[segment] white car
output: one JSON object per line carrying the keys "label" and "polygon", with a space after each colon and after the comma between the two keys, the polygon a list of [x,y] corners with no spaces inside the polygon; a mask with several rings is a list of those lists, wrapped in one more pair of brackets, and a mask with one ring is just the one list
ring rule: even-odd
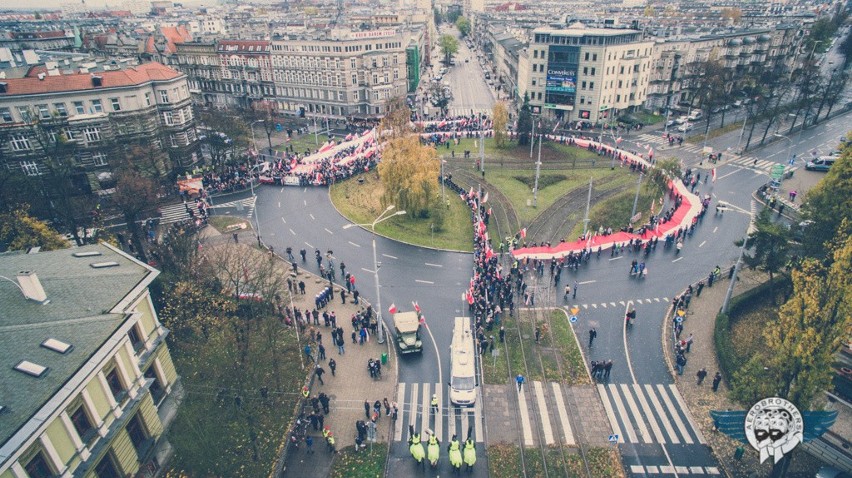
{"label": "white car", "polygon": [[688,132],[692,130],[694,126],[692,125],[694,124],[688,123],[688,122],[681,125],[677,128],[678,131],[683,132]]}

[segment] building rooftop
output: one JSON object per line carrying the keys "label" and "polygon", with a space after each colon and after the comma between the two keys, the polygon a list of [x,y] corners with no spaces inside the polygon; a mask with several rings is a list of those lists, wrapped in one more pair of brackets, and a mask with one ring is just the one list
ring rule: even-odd
{"label": "building rooftop", "polygon": [[[19,446],[18,439],[10,440],[20,430],[24,440],[47,416],[35,415],[49,400],[65,388],[65,393],[70,393],[75,384],[68,383],[127,318],[122,312],[128,305],[125,300],[134,299],[159,273],[113,247],[101,244],[77,248],[31,254],[16,252],[0,254],[0,275],[14,280],[21,270],[36,273],[49,302],[45,304],[25,298],[19,288],[5,280],[0,280],[0,405],[5,409],[0,415],[0,464]],[[22,360],[48,368],[42,376],[34,377],[14,369]],[[64,354],[41,345],[48,338],[72,345]],[[94,268],[92,264],[111,264]],[[22,427],[34,427],[28,431]]]}
{"label": "building rooftop", "polygon": [[[53,93],[101,89],[138,85],[154,81],[165,81],[180,77],[182,73],[159,63],[153,62],[119,70],[105,71],[100,71],[96,73],[49,74],[33,77],[0,79],[0,86],[5,85],[5,91],[0,87],[0,98],[7,96]],[[100,85],[96,86],[93,77],[101,78]]]}
{"label": "building rooftop", "polygon": [[536,28],[533,33],[540,34],[547,34],[565,36],[579,36],[591,35],[598,36],[615,36],[629,34],[636,34],[641,33],[641,31],[623,28],[591,28],[579,26],[583,24],[575,24],[566,28],[555,29],[553,28]]}

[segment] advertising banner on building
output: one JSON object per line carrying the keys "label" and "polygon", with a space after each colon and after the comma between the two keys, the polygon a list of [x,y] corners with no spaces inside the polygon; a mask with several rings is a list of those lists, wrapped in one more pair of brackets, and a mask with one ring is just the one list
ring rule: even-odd
{"label": "advertising banner on building", "polygon": [[579,48],[574,46],[552,45],[548,49],[548,60],[546,68],[546,103],[558,105],[574,105],[577,85],[577,73],[579,66]]}

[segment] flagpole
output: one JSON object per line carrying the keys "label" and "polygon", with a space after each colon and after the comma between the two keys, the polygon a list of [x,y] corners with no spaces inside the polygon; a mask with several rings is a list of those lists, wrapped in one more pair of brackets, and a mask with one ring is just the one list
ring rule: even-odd
{"label": "flagpole", "polygon": [[534,187],[533,207],[536,208],[537,206],[537,201],[538,185],[540,173],[541,159],[541,150],[542,140],[541,136],[539,140],[538,153],[538,158],[536,164],[536,169]]}
{"label": "flagpole", "polygon": [[583,235],[585,236],[587,232],[588,228],[588,224],[590,220],[589,218],[590,200],[591,202],[592,185],[593,177],[590,177],[589,188],[586,209],[585,214],[583,222],[584,224]]}

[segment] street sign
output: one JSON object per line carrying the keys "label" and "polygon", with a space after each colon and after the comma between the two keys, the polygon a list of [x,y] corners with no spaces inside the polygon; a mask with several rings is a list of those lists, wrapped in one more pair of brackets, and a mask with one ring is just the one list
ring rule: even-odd
{"label": "street sign", "polygon": [[785,166],[781,164],[777,164],[773,165],[770,172],[770,176],[775,180],[780,180],[783,176],[785,170]]}
{"label": "street sign", "polygon": [[572,306],[570,310],[571,314],[575,316],[577,315],[579,311],[579,307],[575,306]]}
{"label": "street sign", "polygon": [[608,437],[608,441],[611,443],[617,443],[619,439],[619,435],[617,434],[613,434]]}
{"label": "street sign", "polygon": [[576,323],[578,319],[579,318],[575,315],[571,315],[569,319],[571,323]]}
{"label": "street sign", "polygon": [[675,320],[678,324],[682,323],[684,319],[683,318],[682,316],[679,316],[675,318]]}
{"label": "street sign", "polygon": [[639,212],[637,212],[630,220],[631,223],[635,223],[640,219],[642,215],[641,211]]}

